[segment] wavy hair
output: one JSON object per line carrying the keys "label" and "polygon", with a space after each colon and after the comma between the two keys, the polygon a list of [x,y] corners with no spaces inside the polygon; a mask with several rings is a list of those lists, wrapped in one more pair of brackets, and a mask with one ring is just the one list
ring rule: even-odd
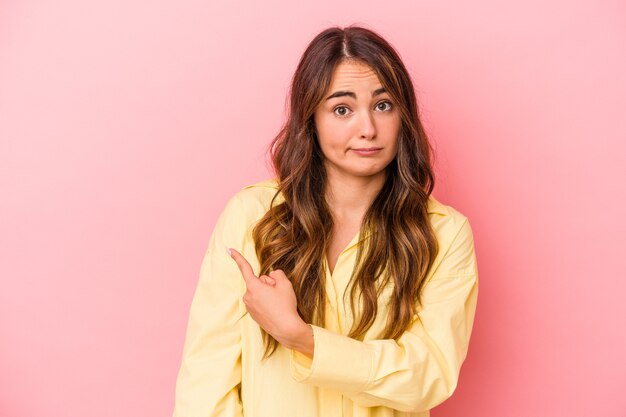
{"label": "wavy hair", "polygon": [[[324,260],[333,229],[333,219],[325,198],[326,176],[323,155],[317,137],[313,116],[331,84],[333,71],[341,61],[363,62],[373,69],[400,112],[401,120],[397,155],[386,168],[386,179],[384,185],[367,210],[361,224],[362,237],[358,244],[355,267],[350,280],[350,306],[354,320],[348,336],[361,341],[375,321],[382,289],[392,285],[386,327],[378,337],[397,339],[409,327],[418,308],[424,280],[438,251],[438,244],[427,213],[428,200],[434,186],[434,176],[431,164],[431,148],[419,117],[413,85],[408,72],[394,48],[375,31],[353,25],[344,28],[332,27],[321,32],[310,42],[300,60],[290,86],[287,119],[268,149],[278,182],[278,189],[271,201],[269,210],[256,224],[252,233],[260,268],[260,275],[268,274],[275,269],[282,269],[292,283],[297,298],[298,312],[305,322],[321,326],[325,323],[325,307],[326,302]],[[265,349],[264,358],[271,357],[279,343],[261,328]],[[285,200],[275,204],[280,194]]]}

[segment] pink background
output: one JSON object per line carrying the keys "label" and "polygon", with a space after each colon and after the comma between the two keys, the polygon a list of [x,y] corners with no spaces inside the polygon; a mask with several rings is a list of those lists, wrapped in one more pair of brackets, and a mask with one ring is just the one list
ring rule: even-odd
{"label": "pink background", "polygon": [[241,187],[269,177],[264,151],[283,120],[288,82],[307,43],[327,25],[361,23],[380,32],[398,49],[414,78],[425,121],[438,152],[436,197],[469,216],[474,230],[481,282],[478,309],[470,351],[455,395],[431,414],[435,416],[626,416],[625,248],[626,108],[626,7],[623,1],[503,1],[299,2],[242,2],[112,0],[107,2],[6,0],[0,3],[0,409],[2,417],[77,416],[103,417],[170,416],[188,312],[202,256],[214,223],[226,200]]}

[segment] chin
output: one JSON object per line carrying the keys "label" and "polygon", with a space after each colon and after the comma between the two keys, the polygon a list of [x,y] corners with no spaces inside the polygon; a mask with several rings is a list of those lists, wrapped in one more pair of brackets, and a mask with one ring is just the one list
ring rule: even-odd
{"label": "chin", "polygon": [[382,170],[357,171],[350,173],[355,176],[367,178],[365,177],[375,177],[380,175],[384,175],[385,170],[383,168]]}

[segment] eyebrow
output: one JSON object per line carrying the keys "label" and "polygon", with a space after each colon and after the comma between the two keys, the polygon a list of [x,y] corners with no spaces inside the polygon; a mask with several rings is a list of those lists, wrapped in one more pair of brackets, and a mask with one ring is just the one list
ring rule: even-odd
{"label": "eyebrow", "polygon": [[[326,100],[327,100],[338,97],[347,96],[351,97],[355,99],[356,99],[356,95],[354,92],[350,91],[336,91],[326,98]],[[384,87],[376,90],[372,93],[372,97],[374,97],[381,94],[386,92],[385,88]]]}

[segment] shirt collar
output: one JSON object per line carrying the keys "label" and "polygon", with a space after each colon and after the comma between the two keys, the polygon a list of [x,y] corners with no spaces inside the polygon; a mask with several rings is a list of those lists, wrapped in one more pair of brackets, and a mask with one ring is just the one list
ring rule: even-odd
{"label": "shirt collar", "polygon": [[446,206],[441,203],[431,194],[429,198],[427,210],[428,213],[442,214],[443,215],[447,214]]}
{"label": "shirt collar", "polygon": [[[427,212],[430,213],[445,215],[447,212],[445,205],[441,203],[431,194],[428,201]],[[266,180],[265,180],[258,183],[250,185],[244,188],[252,187],[253,185],[269,187],[270,188],[277,189],[277,178],[271,178]]]}

